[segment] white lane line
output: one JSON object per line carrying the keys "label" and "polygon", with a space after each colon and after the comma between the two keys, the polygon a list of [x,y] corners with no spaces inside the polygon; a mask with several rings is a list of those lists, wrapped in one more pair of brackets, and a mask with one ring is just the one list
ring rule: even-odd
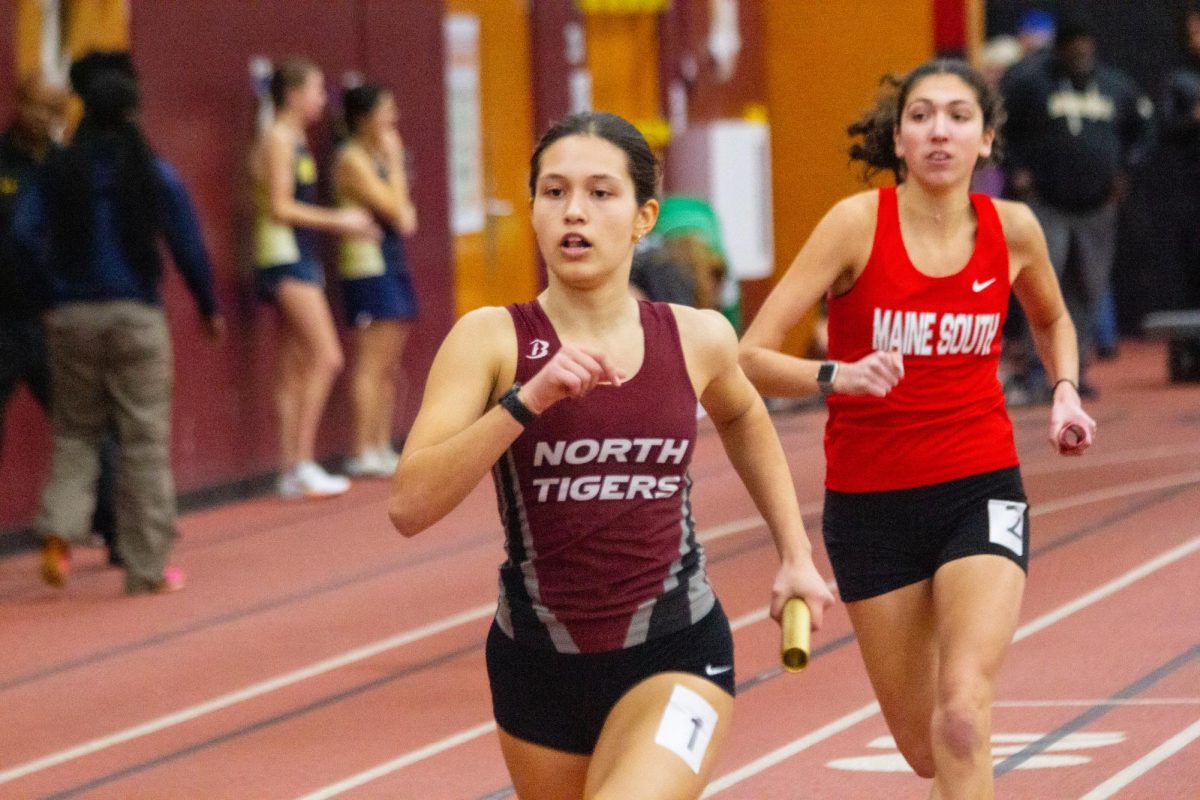
{"label": "white lane line", "polygon": [[[298,800],[326,800],[330,798],[424,759],[431,757],[494,729],[496,725],[492,723],[460,732],[423,748],[413,751],[304,796]],[[730,621],[730,627],[734,631],[769,618],[769,607],[764,607],[740,616]]]}
{"label": "white lane line", "polygon": [[[1073,495],[1055,500],[1047,500],[1032,504],[1030,512],[1034,517],[1068,510],[1079,507],[1149,492],[1195,484],[1200,484],[1200,470],[1170,475],[1138,482],[1128,483]],[[765,521],[757,514],[714,526],[699,534],[698,538],[705,543],[765,526]],[[823,511],[823,501],[815,501],[800,506],[802,515],[807,516]]]}
{"label": "white lane line", "polygon": [[710,797],[738,783],[785,760],[798,753],[855,725],[877,714],[881,708],[876,701],[871,703],[779,748],[712,782],[701,797]]}
{"label": "white lane line", "polygon": [[327,800],[364,784],[414,763],[465,743],[495,730],[496,726],[494,722],[489,721],[451,736],[335,783],[303,796],[298,800]]}
{"label": "white lane line", "polygon": [[[735,631],[752,624],[763,621],[769,618],[769,606],[765,606],[754,611],[745,614],[730,621],[731,630]],[[827,588],[832,592],[836,591],[836,582],[832,579],[826,582]]]}
{"label": "white lane line", "polygon": [[1014,636],[1014,642],[1019,641],[1054,624],[1071,615],[1119,591],[1149,575],[1191,554],[1200,548],[1200,537],[1196,537],[1191,540],[1170,550],[1067,604],[1030,622],[1018,629]]}
{"label": "white lane line", "polygon": [[1200,444],[1191,443],[1184,445],[1165,445],[1103,453],[1088,452],[1085,458],[1063,459],[1056,456],[1034,465],[1022,466],[1021,470],[1024,477],[1046,474],[1058,474],[1062,472],[1162,459],[1182,455],[1200,453]]}
{"label": "white lane line", "polygon": [[[347,652],[205,702],[16,766],[0,772],[0,785],[131,740],[145,736],[295,683],[408,644],[456,626],[487,617],[494,613],[494,604],[489,603]],[[1076,503],[1073,497],[1056,503],[1047,503],[1030,514],[1049,513],[1083,504],[1200,481],[1200,472],[1196,472],[1079,495],[1089,499]],[[760,516],[754,515],[703,530],[698,537],[703,541],[709,541],[753,529],[764,524]],[[820,501],[801,506],[802,513],[813,513],[821,508]]]}
{"label": "white lane line", "polygon": [[[1014,642],[1024,639],[1107,597],[1154,572],[1191,554],[1200,548],[1200,535],[1183,544],[1172,549],[1092,591],[1019,628],[1014,636]],[[840,718],[819,729],[775,750],[713,782],[702,797],[709,797],[757,774],[810,747],[823,741],[872,716],[879,711],[878,703],[872,703]]]}
{"label": "white lane line", "polygon": [[1048,514],[1084,505],[1088,505],[1142,493],[1183,486],[1200,482],[1200,470],[1191,472],[1175,474],[1138,482],[1130,483],[1075,495],[1057,500],[1046,501],[1036,504],[1037,514]]}
{"label": "white lane line", "polygon": [[488,617],[495,612],[495,603],[489,603],[405,632],[372,643],[184,709],[5,770],[0,773],[0,785],[22,777],[188,721],[371,657],[463,624]]}
{"label": "white lane line", "polygon": [[[495,611],[495,603],[489,603],[433,622],[346,652],[184,709],[31,761],[0,771],[0,785],[131,740],[152,734],[259,696],[437,634],[454,627],[491,616]],[[699,539],[706,541],[753,529],[765,524],[761,517],[755,515],[713,527],[699,533]],[[763,608],[759,613],[766,619],[767,613]],[[758,618],[743,623],[756,622]]]}
{"label": "white lane line", "polygon": [[1083,796],[1080,800],[1106,800],[1113,797],[1118,791],[1131,783],[1200,737],[1200,720],[1198,720],[1113,776]]}
{"label": "white lane line", "polygon": [[1099,707],[1103,706],[1122,707],[1151,706],[1177,706],[1200,705],[1200,698],[1193,698],[1182,697],[1176,698],[1081,699],[1077,700],[1002,700],[993,702],[993,707],[1020,708],[1086,707]]}

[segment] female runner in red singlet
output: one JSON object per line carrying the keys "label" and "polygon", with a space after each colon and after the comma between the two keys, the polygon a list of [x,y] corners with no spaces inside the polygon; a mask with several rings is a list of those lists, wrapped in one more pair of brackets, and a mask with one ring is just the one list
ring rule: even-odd
{"label": "female runner in red singlet", "polygon": [[[749,378],[766,395],[827,394],[825,539],[841,594],[847,605],[871,682],[898,747],[918,775],[934,779],[931,798],[992,797],[991,705],[993,681],[1016,627],[1028,560],[1028,514],[1012,432],[996,373],[1002,325],[1011,288],[1029,317],[1039,352],[1056,381],[1049,436],[1058,453],[1078,455],[1092,443],[1096,423],[1079,406],[1075,335],[1037,222],[1027,206],[968,192],[975,165],[992,155],[1003,113],[998,99],[979,75],[962,62],[937,60],[892,81],[873,109],[849,129],[863,138],[850,151],[870,172],[892,170],[899,185],[846,197],[824,216],[743,337],[741,362]],[[826,292],[829,298],[829,359],[825,364],[778,352],[785,335]]]}
{"label": "female runner in red singlet", "polygon": [[683,800],[700,796],[730,726],[734,688],[731,629],[704,573],[704,553],[692,525],[688,465],[696,441],[696,399],[703,404],[735,468],[771,531],[782,562],[772,589],[771,614],[778,619],[786,599],[805,597],[817,626],[832,598],[814,565],[783,452],[761,399],[738,366],[736,334],[717,312],[634,300],[628,287],[634,244],[656,224],[658,165],[642,136],[628,122],[611,114],[589,113],[564,118],[542,138],[533,154],[530,180],[533,226],[548,269],[548,287],[532,302],[473,310],[453,326],[435,360],[395,477],[388,510],[396,528],[410,537],[444,517],[492,470],[506,535],[498,608],[487,643],[487,665],[501,748],[521,800],[624,798]]}

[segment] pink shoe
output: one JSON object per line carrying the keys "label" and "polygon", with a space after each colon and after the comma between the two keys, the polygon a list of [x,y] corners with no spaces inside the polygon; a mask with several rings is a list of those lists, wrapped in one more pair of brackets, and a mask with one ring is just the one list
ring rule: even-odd
{"label": "pink shoe", "polygon": [[151,590],[157,593],[169,593],[182,590],[186,585],[187,581],[186,574],[180,567],[168,566],[164,571],[163,579]]}
{"label": "pink shoe", "polygon": [[157,583],[148,583],[130,582],[128,576],[126,582],[126,593],[131,595],[144,593],[161,594],[173,593],[182,590],[186,585],[186,573],[179,567],[170,566],[164,569],[163,576]]}

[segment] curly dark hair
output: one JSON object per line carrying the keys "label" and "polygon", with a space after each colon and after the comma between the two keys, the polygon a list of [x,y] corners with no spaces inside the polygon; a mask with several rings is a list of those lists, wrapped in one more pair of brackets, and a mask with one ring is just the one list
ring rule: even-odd
{"label": "curly dark hair", "polygon": [[924,78],[937,75],[955,75],[972,88],[982,110],[984,130],[996,132],[991,155],[981,163],[1000,160],[1002,149],[999,133],[1006,116],[1000,95],[977,71],[965,62],[957,59],[935,59],[920,65],[904,76],[886,75],[880,81],[881,88],[874,105],[847,128],[850,137],[861,137],[861,141],[854,141],[849,150],[850,160],[863,162],[862,174],[864,182],[880,172],[892,171],[898,184],[904,180],[906,171],[905,163],[895,155],[894,134],[900,123],[900,116],[913,87]]}

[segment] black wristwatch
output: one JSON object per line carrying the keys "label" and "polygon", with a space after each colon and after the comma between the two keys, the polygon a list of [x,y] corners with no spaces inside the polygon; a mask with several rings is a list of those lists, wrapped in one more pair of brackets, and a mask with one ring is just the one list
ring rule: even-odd
{"label": "black wristwatch", "polygon": [[520,423],[526,428],[536,420],[538,415],[528,408],[517,396],[522,384],[517,382],[499,398],[499,404]]}
{"label": "black wristwatch", "polygon": [[819,368],[817,375],[817,384],[822,395],[830,395],[833,391],[833,384],[838,372],[840,364],[835,361],[823,361]]}

